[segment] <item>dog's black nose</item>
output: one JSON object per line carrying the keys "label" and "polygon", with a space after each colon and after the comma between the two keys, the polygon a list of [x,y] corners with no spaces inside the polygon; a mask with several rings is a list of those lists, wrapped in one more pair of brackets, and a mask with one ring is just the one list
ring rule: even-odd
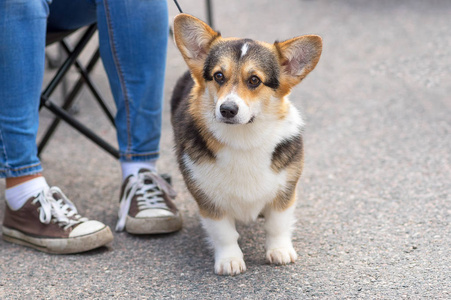
{"label": "dog's black nose", "polygon": [[226,118],[230,119],[236,116],[238,112],[239,109],[237,104],[233,102],[224,102],[220,107],[220,112],[223,117]]}

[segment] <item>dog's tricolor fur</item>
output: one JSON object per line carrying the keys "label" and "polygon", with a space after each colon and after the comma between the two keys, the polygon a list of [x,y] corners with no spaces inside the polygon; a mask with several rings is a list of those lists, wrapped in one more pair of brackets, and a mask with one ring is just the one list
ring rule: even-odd
{"label": "dog's tricolor fur", "polygon": [[322,42],[319,36],[303,36],[272,44],[246,39],[224,38],[203,22],[189,15],[181,14],[176,17],[174,23],[175,41],[190,70],[177,82],[171,102],[172,116],[178,162],[187,186],[198,204],[202,222],[215,252],[215,272],[219,274],[238,274],[245,271],[246,267],[237,241],[239,236],[235,228],[235,221],[248,222],[254,220],[262,213],[265,218],[267,259],[272,263],[285,264],[296,261],[297,256],[291,241],[297,183],[301,174],[303,162],[302,120],[300,115],[287,98],[292,88],[300,82],[316,65],[321,54]]}

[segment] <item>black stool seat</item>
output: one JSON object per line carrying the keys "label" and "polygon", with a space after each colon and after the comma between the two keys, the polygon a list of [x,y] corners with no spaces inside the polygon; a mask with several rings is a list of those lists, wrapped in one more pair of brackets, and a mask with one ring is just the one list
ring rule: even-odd
{"label": "black stool seat", "polygon": [[46,34],[46,46],[50,45],[56,42],[58,42],[62,40],[66,37],[78,30],[68,30],[66,31],[48,32]]}

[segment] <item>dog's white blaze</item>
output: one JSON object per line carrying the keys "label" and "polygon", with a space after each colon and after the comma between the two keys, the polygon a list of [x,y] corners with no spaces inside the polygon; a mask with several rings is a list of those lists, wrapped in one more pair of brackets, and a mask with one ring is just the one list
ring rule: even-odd
{"label": "dog's white blaze", "polygon": [[241,51],[241,58],[245,56],[249,48],[249,45],[246,43],[242,46]]}

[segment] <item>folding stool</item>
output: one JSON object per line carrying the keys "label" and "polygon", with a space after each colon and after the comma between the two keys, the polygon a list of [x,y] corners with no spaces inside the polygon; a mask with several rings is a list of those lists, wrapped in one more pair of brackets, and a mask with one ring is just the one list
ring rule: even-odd
{"label": "folding stool", "polygon": [[[113,126],[115,126],[113,114],[106,104],[95,85],[91,79],[90,74],[100,57],[99,47],[91,56],[85,68],[78,59],[80,55],[97,30],[97,25],[93,24],[88,26],[73,48],[73,50],[64,39],[71,34],[79,30],[66,31],[60,32],[48,32],[46,38],[46,46],[58,42],[62,48],[67,53],[67,57],[58,70],[50,82],[44,89],[41,95],[40,104],[40,108],[44,107],[51,111],[55,116],[55,118],[44,134],[38,145],[38,155],[40,155],[52,136],[60,121],[63,120],[117,159],[119,158],[119,151],[90,129],[68,113],[81,89],[85,84],[91,92],[98,103]],[[52,101],[50,97],[55,90],[63,81],[66,74],[73,64],[81,76],[66,96],[61,107]]]}

